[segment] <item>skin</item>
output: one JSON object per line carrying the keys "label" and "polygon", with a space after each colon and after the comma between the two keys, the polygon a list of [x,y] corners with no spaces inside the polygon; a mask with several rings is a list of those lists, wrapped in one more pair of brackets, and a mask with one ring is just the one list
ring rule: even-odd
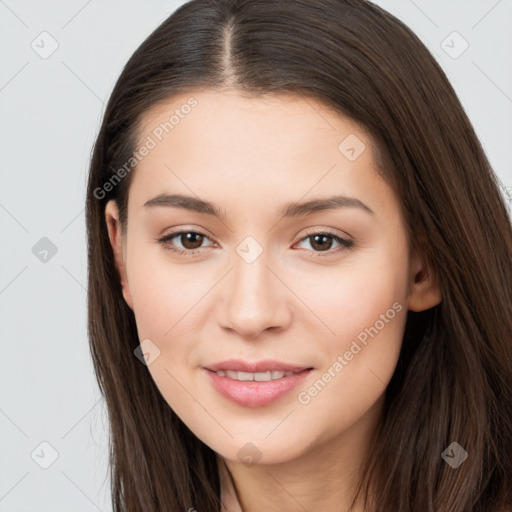
{"label": "skin", "polygon": [[[385,392],[398,360],[408,308],[419,312],[440,303],[441,291],[419,255],[410,252],[398,197],[377,172],[371,140],[361,127],[313,99],[297,96],[247,97],[236,91],[203,90],[175,96],[146,114],[140,132],[140,142],[193,95],[199,103],[138,165],[129,191],[127,232],[122,233],[115,201],[107,203],[105,217],[126,301],[134,312],[140,340],[149,339],[161,353],[147,368],[166,401],[196,436],[218,453],[230,471],[244,511],[346,510],[351,502],[361,464],[381,417]],[[212,387],[202,366],[232,358],[254,361],[268,358],[314,368],[304,385],[265,407],[244,407],[227,400]],[[403,307],[307,405],[298,402],[298,393],[311,387],[364,330],[374,324],[395,302]],[[327,197],[335,193],[357,198],[374,211],[373,215],[354,207],[325,210],[301,217],[278,220],[278,212],[285,203]],[[145,208],[143,203],[163,193],[181,193],[213,202],[226,214],[224,219],[188,210],[168,207]],[[201,247],[193,256],[169,253],[158,239],[180,228],[205,234]],[[235,251],[246,236],[252,236],[264,251],[250,265]],[[339,143],[352,134],[365,144],[365,150],[352,162],[338,149]],[[344,248],[331,237],[318,244],[308,235],[327,231],[355,242],[351,248]],[[250,441],[262,455],[256,464],[246,464],[238,454]],[[166,244],[189,252],[199,245],[177,236]]]}

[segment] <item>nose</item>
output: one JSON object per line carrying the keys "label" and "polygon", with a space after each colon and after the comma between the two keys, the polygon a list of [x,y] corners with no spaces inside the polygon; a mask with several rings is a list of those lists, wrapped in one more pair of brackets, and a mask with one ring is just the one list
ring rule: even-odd
{"label": "nose", "polygon": [[222,328],[237,332],[242,337],[252,339],[257,338],[265,330],[279,331],[288,327],[292,319],[292,306],[293,294],[286,286],[278,268],[270,267],[265,250],[256,260],[249,263],[235,253],[233,260],[233,269],[226,278],[220,292],[222,297],[218,312],[219,316],[219,322]]}

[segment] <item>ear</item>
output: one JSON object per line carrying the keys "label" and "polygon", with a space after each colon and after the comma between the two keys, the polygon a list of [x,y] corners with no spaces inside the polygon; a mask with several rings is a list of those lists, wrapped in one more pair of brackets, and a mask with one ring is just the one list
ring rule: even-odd
{"label": "ear", "polygon": [[119,221],[119,212],[115,200],[109,200],[105,208],[105,216],[110,242],[113,250],[116,268],[119,274],[121,283],[123,296],[129,307],[133,310],[133,304],[129,289],[125,262],[126,260],[122,240],[121,225]]}
{"label": "ear", "polygon": [[434,273],[431,268],[425,265],[419,255],[415,254],[411,261],[409,281],[408,309],[418,312],[429,309],[439,304],[442,299],[442,293],[437,281],[437,277]]}

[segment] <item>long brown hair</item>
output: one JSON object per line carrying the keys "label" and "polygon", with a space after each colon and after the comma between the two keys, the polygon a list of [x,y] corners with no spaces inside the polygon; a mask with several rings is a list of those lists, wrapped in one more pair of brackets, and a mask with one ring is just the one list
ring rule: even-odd
{"label": "long brown hair", "polygon": [[[124,301],[103,212],[107,201],[115,198],[125,227],[128,190],[137,167],[118,173],[134,153],[141,118],[148,109],[178,93],[200,88],[232,88],[258,96],[269,94],[296,94],[318,99],[367,129],[376,147],[382,174],[400,198],[411,246],[421,253],[439,281],[443,298],[439,305],[421,313],[409,311],[398,365],[386,392],[385,414],[358,489],[369,510],[401,512],[488,512],[512,507],[512,228],[497,178],[447,77],[424,45],[402,22],[367,0],[193,0],[181,6],[146,39],[126,64],[109,99],[91,159],[86,208],[89,252],[88,301],[90,347],[96,376],[109,411],[111,489],[114,511],[219,511],[219,479],[215,453],[192,433],[163,399],[145,366],[133,355],[139,341],[133,312]],[[467,451],[468,459],[455,470],[440,455],[454,441]]]}

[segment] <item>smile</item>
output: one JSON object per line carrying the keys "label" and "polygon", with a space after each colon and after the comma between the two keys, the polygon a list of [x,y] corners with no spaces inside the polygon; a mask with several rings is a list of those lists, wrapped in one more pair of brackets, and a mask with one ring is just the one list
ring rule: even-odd
{"label": "smile", "polygon": [[221,370],[214,373],[222,377],[227,377],[234,380],[243,381],[267,381],[279,379],[290,376],[294,374],[294,372],[288,371],[287,372],[279,371],[256,372],[256,373],[237,371],[229,371],[231,370],[223,371]]}
{"label": "smile", "polygon": [[311,367],[297,372],[288,371],[244,372],[229,370],[219,370],[215,371],[206,369],[201,370],[207,374],[209,384],[222,396],[232,402],[245,407],[259,407],[271,404],[289,393],[303,382],[313,370]]}

